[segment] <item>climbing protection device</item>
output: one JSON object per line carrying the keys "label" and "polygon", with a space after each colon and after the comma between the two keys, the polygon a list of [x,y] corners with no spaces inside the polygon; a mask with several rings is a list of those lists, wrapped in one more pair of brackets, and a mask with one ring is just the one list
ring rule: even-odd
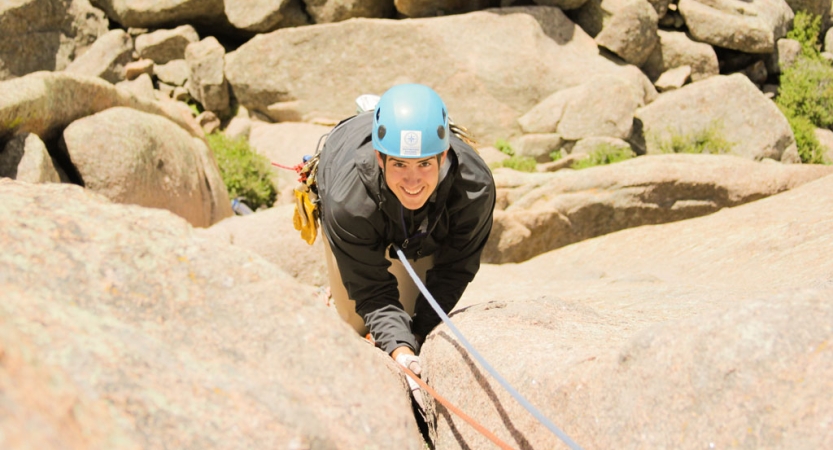
{"label": "climbing protection device", "polygon": [[410,276],[430,305],[441,319],[453,333],[459,341],[481,366],[494,378],[529,412],[541,423],[573,450],[581,450],[581,447],[554,424],[536,408],[501,376],[475,349],[448,317],[422,282],[399,247],[394,245],[395,252]]}

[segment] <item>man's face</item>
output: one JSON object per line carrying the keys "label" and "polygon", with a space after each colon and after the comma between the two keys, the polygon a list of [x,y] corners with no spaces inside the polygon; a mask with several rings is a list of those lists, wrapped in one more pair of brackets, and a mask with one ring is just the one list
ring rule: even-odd
{"label": "man's face", "polygon": [[410,159],[387,156],[384,160],[377,150],[376,155],[379,166],[383,169],[387,186],[396,196],[404,207],[410,210],[416,210],[422,207],[433,193],[439,182],[439,172],[442,164],[445,160],[447,151],[442,153],[440,158],[433,156],[417,159]]}

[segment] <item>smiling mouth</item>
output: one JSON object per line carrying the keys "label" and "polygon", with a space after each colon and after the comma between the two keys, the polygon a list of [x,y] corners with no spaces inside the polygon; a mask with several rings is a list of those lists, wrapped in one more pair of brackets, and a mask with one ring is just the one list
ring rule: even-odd
{"label": "smiling mouth", "polygon": [[417,195],[421,193],[424,189],[424,186],[414,191],[411,191],[403,187],[402,189],[408,194],[411,195]]}

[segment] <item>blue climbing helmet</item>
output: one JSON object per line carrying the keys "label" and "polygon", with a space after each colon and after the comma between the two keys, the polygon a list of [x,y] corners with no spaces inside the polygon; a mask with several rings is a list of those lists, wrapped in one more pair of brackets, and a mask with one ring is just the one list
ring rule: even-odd
{"label": "blue climbing helmet", "polygon": [[372,142],[373,147],[380,152],[387,155],[404,158],[422,158],[440,154],[449,148],[449,121],[446,106],[437,93],[429,87],[419,84],[405,84],[392,87],[382,95],[374,111]]}

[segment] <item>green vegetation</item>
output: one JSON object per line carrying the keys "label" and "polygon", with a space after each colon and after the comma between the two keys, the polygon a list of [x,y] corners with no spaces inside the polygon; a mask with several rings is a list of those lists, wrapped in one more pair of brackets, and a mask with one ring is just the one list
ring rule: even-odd
{"label": "green vegetation", "polygon": [[493,169],[502,167],[506,167],[515,170],[527,172],[534,172],[536,167],[536,162],[533,158],[520,156],[516,155],[514,150],[506,140],[498,139],[495,144],[496,149],[509,156],[509,158],[507,158],[498,163],[493,163],[490,167]]}
{"label": "green vegetation", "polygon": [[719,123],[715,120],[707,128],[694,132],[681,134],[679,133],[672,133],[666,138],[653,138],[661,153],[715,154],[724,154],[730,152],[733,144],[724,137]]}
{"label": "green vegetation", "polygon": [[560,149],[550,153],[549,156],[552,160],[553,161],[557,161],[561,159],[564,156]]}
{"label": "green vegetation", "polygon": [[833,124],[833,66],[819,55],[819,40],[821,29],[821,18],[805,11],[798,11],[795,16],[793,29],[786,36],[801,43],[801,53],[795,63],[781,72],[779,94],[775,102],[787,118],[795,135],[799,155],[803,163],[824,163],[824,150],[815,136],[815,128],[831,128]]}
{"label": "green vegetation", "polygon": [[572,165],[572,168],[578,170],[596,166],[612,164],[618,162],[633,158],[635,155],[631,149],[619,147],[607,143],[603,143],[596,147],[593,151],[589,153],[587,158],[579,160]]}
{"label": "green vegetation", "polygon": [[495,144],[495,147],[500,151],[505,154],[509,155],[510,157],[515,155],[515,153],[511,146],[507,141],[502,139],[498,139]]}
{"label": "green vegetation", "polygon": [[208,143],[215,156],[223,179],[229,192],[231,198],[243,197],[247,205],[254,210],[262,206],[271,207],[277,197],[277,190],[272,181],[272,169],[268,159],[252,150],[248,143],[245,139],[232,140],[221,133],[214,133],[207,136]]}

